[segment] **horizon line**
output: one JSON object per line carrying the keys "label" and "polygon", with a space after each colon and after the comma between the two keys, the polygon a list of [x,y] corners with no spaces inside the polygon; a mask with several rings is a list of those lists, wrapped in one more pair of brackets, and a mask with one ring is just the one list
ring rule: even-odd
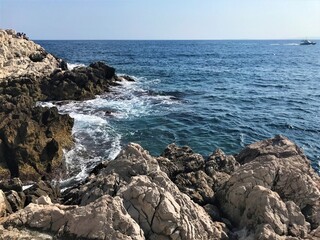
{"label": "horizon line", "polygon": [[313,38],[264,38],[240,38],[212,39],[33,39],[29,38],[30,40],[37,41],[276,41],[293,40],[297,41],[306,40],[320,40],[320,37],[317,37]]}

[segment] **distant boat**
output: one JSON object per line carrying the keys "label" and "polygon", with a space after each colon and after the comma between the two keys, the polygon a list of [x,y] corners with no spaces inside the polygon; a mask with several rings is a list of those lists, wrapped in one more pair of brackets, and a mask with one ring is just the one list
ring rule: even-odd
{"label": "distant boat", "polygon": [[317,42],[313,42],[308,40],[302,40],[300,43],[300,45],[315,45],[316,43]]}

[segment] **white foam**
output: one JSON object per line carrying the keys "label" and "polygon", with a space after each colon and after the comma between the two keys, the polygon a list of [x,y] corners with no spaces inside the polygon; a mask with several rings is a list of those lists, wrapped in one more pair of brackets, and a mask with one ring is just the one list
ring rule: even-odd
{"label": "white foam", "polygon": [[24,191],[32,187],[34,184],[32,184],[28,185],[22,186],[22,191]]}
{"label": "white foam", "polygon": [[85,65],[81,63],[67,63],[68,70],[71,70],[77,67],[84,67]]}
{"label": "white foam", "polygon": [[93,166],[104,160],[113,160],[119,153],[121,149],[122,136],[113,124],[117,119],[132,119],[151,114],[159,114],[163,108],[167,108],[166,112],[172,108],[170,105],[180,103],[173,96],[157,94],[148,90],[148,84],[153,86],[161,81],[158,78],[148,82],[146,79],[133,77],[136,82],[124,81],[120,82],[121,86],[113,87],[110,92],[90,100],[82,101],[70,101],[65,104],[41,103],[38,105],[51,107],[56,106],[60,113],[68,113],[74,120],[73,134],[76,141],[74,148],[64,154],[67,172],[70,178],[66,179],[61,182],[62,187],[69,185],[82,180],[86,177]]}

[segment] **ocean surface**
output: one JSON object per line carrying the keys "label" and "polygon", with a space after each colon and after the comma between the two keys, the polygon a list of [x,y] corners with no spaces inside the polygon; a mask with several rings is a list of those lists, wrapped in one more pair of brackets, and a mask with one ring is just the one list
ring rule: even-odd
{"label": "ocean surface", "polygon": [[[248,144],[281,134],[296,142],[312,162],[313,167],[319,172],[320,156],[320,40],[316,46],[298,46],[299,40],[277,40],[272,41],[35,41],[50,52],[66,60],[71,68],[80,65],[87,65],[95,61],[102,61],[116,68],[116,73],[129,75],[135,78],[136,82],[125,82],[122,86],[113,88],[111,93],[99,96],[92,100],[80,102],[69,102],[57,108],[63,113],[68,113],[76,119],[73,131],[76,141],[75,148],[65,154],[67,165],[70,175],[77,179],[83,178],[88,170],[102,160],[114,159],[122,147],[129,142],[138,142],[153,155],[160,155],[167,145],[174,142],[179,145],[189,145],[194,151],[206,156],[211,154],[216,148],[220,148],[228,154],[235,154]],[[50,106],[56,103],[42,103]]]}

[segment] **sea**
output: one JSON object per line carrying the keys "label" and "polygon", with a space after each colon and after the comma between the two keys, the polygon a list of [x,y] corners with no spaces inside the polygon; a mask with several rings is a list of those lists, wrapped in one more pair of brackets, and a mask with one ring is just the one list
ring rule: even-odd
{"label": "sea", "polygon": [[136,142],[155,156],[160,155],[169,143],[175,143],[180,146],[188,145],[196,152],[206,156],[210,155],[215,149],[220,148],[227,154],[236,154],[248,144],[281,134],[292,140],[302,148],[316,170],[320,174],[320,41],[315,46],[299,46],[299,40],[245,41],[220,40],[164,41],[126,41],[122,40],[70,41],[43,41],[35,41],[53,54],[67,61],[69,67],[86,66],[95,61],[101,61],[116,68],[117,75],[128,75],[134,78],[136,82],[123,82],[121,86],[113,87],[110,92],[86,101],[70,101],[60,104],[54,102],[40,103],[46,106],[57,106],[61,113],[67,113],[75,119],[73,134],[75,138],[75,147],[65,152],[65,160],[69,175],[65,183],[83,179],[94,166],[105,160],[113,160],[124,146],[130,142]]}

